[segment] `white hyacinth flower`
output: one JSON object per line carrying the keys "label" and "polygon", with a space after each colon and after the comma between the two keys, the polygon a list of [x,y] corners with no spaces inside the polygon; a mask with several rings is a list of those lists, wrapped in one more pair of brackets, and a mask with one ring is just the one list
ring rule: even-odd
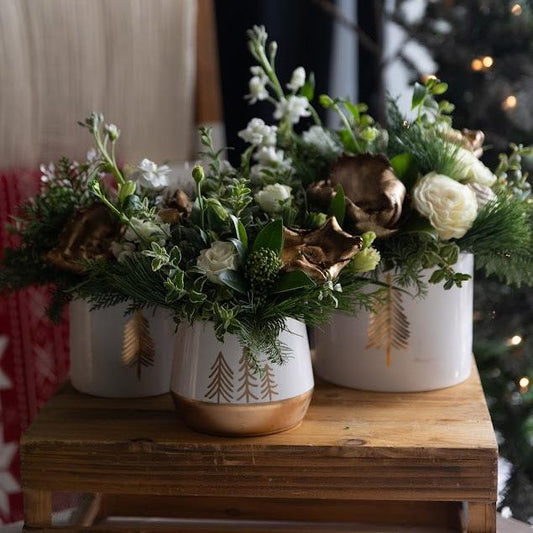
{"label": "white hyacinth flower", "polygon": [[306,97],[293,96],[288,97],[287,99],[283,98],[276,106],[276,109],[274,113],[274,118],[279,120],[287,117],[293,125],[299,122],[300,118],[312,115],[308,109],[309,102]]}
{"label": "white hyacinth flower", "polygon": [[258,101],[265,100],[269,95],[265,85],[266,79],[259,76],[253,76],[249,82],[249,94],[245,98],[250,100],[250,104],[254,104]]}
{"label": "white hyacinth flower", "polygon": [[288,89],[294,92],[298,91],[305,83],[306,77],[306,73],[304,67],[298,67],[293,71],[291,79],[287,86]]}
{"label": "white hyacinth flower", "polygon": [[131,176],[131,179],[137,183],[142,187],[146,189],[159,190],[169,185],[169,175],[171,171],[170,167],[166,165],[159,166],[155,163],[145,158],[141,162]]}
{"label": "white hyacinth flower", "polygon": [[335,142],[330,133],[322,127],[318,125],[314,125],[302,134],[302,138],[305,143],[313,146],[323,153],[337,153],[341,151],[340,147]]}
{"label": "white hyacinth flower", "polygon": [[268,126],[261,118],[252,118],[245,129],[240,131],[238,134],[245,142],[257,146],[274,146],[276,143],[277,126]]}

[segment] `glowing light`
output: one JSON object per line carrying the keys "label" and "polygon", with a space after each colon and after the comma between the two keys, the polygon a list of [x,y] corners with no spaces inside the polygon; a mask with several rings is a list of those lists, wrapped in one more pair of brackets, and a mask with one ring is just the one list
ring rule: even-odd
{"label": "glowing light", "polygon": [[472,70],[477,71],[481,71],[483,68],[483,61],[477,58],[473,60],[472,59],[471,66]]}
{"label": "glowing light", "polygon": [[522,341],[522,337],[518,335],[514,335],[509,341],[509,345],[514,346],[518,346]]}
{"label": "glowing light", "polygon": [[482,58],[482,63],[485,68],[489,68],[493,66],[494,62],[494,59],[490,56],[486,56]]}
{"label": "glowing light", "polygon": [[517,105],[517,97],[513,95],[509,95],[502,103],[502,108],[505,110],[514,109]]}
{"label": "glowing light", "polygon": [[525,389],[526,389],[529,387],[530,383],[530,379],[526,376],[520,378],[519,383],[520,388]]}
{"label": "glowing light", "polygon": [[520,16],[522,13],[522,8],[520,4],[516,3],[512,6],[511,11],[511,13],[516,16]]}

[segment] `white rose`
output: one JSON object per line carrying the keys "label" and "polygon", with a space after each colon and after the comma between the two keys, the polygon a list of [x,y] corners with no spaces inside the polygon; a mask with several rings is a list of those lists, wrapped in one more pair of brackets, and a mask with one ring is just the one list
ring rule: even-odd
{"label": "white rose", "polygon": [[461,175],[461,181],[476,183],[479,183],[491,187],[496,183],[497,177],[475,156],[473,152],[460,147],[457,153],[456,165],[458,170]]}
{"label": "white rose", "polygon": [[299,67],[294,70],[292,74],[291,81],[287,85],[288,89],[295,92],[299,89],[305,84],[306,74],[304,67]]}
{"label": "white rose", "polygon": [[276,134],[277,130],[277,126],[268,126],[261,118],[252,118],[245,129],[240,131],[238,134],[244,141],[257,146],[273,146],[276,144],[277,136]]}
{"label": "white rose", "polygon": [[281,205],[282,201],[284,205],[290,205],[291,193],[291,187],[280,184],[273,184],[266,186],[254,196],[255,200],[262,210],[268,213],[275,213],[280,211],[282,207]]}
{"label": "white rose", "polygon": [[274,118],[279,120],[285,117],[288,117],[291,123],[295,124],[299,122],[300,118],[307,117],[311,115],[310,111],[308,110],[309,102],[306,97],[294,96],[289,96],[287,99],[283,98],[280,102],[276,104],[276,109],[274,113]]}
{"label": "white rose", "polygon": [[124,235],[125,239],[131,242],[141,242],[145,244],[148,242],[157,242],[163,245],[170,235],[170,228],[169,224],[160,223],[159,225],[154,222],[149,220],[142,220],[133,216],[130,220],[130,225]]}
{"label": "white rose", "polygon": [[202,250],[197,260],[197,265],[201,271],[205,274],[210,281],[214,283],[220,283],[218,275],[227,270],[237,270],[239,263],[238,255],[234,245],[229,242],[215,241],[210,248]]}
{"label": "white rose", "polygon": [[470,188],[446,176],[432,172],[421,178],[415,186],[412,193],[414,207],[421,214],[429,219],[432,225],[437,231],[439,237],[443,239],[460,238],[471,228],[477,215],[478,206],[475,194]]}
{"label": "white rose", "polygon": [[131,179],[137,183],[142,187],[146,189],[159,190],[169,185],[168,176],[172,170],[166,165],[159,166],[155,163],[145,158],[141,162],[136,168],[131,175]]}

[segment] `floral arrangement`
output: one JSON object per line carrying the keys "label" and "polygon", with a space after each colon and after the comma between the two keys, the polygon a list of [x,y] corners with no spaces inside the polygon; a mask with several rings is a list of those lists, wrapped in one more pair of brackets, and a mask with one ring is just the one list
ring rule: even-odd
{"label": "floral arrangement", "polygon": [[[285,87],[279,80],[274,67],[277,44],[269,42],[264,27],[254,27],[249,33],[249,48],[257,64],[252,67],[247,98],[250,104],[263,100],[272,103],[274,124],[266,124],[259,118],[253,118],[240,135],[250,146],[244,155],[252,162],[250,174],[258,202],[275,194],[282,202],[284,217],[302,223],[318,222],[333,212],[345,231],[352,234],[371,232],[376,235],[375,248],[368,252],[381,258],[380,271],[392,272],[396,286],[414,289],[418,295],[428,288],[423,275],[424,269],[433,269],[430,283],[442,283],[446,289],[461,285],[469,276],[453,269],[461,251],[475,253],[477,268],[496,275],[506,283],[533,283],[532,205],[527,175],[521,170],[521,158],[533,153],[530,147],[511,145],[511,154],[501,154],[499,166],[492,171],[482,163],[484,135],[479,131],[452,129],[453,104],[441,98],[448,86],[434,77],[414,86],[412,101],[413,118],[403,117],[394,99],[389,99],[386,125],[377,124],[368,114],[367,105],[325,95],[317,99],[319,105],[336,113],[339,119],[339,128],[325,128],[315,107],[314,80],[302,67],[297,67]],[[272,210],[273,205],[265,204],[264,208]],[[302,127],[303,120],[312,123]]]}
{"label": "floral arrangement", "polygon": [[[86,163],[78,164],[63,158],[57,166],[44,167],[42,192],[21,208],[21,215],[14,228],[22,238],[21,246],[7,252],[2,264],[2,286],[13,291],[32,283],[50,283],[56,288],[52,315],[58,316],[61,304],[72,298],[81,298],[100,308],[128,302],[130,312],[155,307],[169,308],[177,322],[213,321],[219,339],[227,333],[235,333],[250,355],[250,360],[259,369],[259,355],[275,363],[283,363],[285,352],[278,339],[288,317],[314,325],[326,321],[335,309],[352,310],[359,306],[370,307],[374,295],[361,289],[369,282],[359,274],[375,268],[377,261],[370,234],[354,235],[343,231],[334,216],[324,217],[306,225],[289,223],[300,216],[291,204],[290,186],[272,184],[253,194],[250,181],[250,154],[244,154],[242,168],[234,169],[213,147],[208,129],[201,130],[205,167],[194,166],[189,194],[172,183],[169,166],[160,166],[146,159],[134,167],[117,165],[115,154],[120,131],[115,125],[105,123],[103,116],[95,112],[80,125],[89,130],[95,144]],[[127,360],[138,360],[144,355],[139,354]]]}

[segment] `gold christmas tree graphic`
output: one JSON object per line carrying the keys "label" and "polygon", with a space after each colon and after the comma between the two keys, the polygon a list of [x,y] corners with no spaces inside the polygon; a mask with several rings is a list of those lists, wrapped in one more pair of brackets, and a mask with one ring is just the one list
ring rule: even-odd
{"label": "gold christmas tree graphic", "polygon": [[367,331],[368,337],[366,348],[386,349],[386,365],[390,365],[392,347],[399,350],[407,348],[410,334],[409,327],[409,323],[403,307],[402,293],[392,287],[392,274],[387,274],[387,282],[388,286],[385,290],[384,298],[376,307],[370,316],[369,326]]}
{"label": "gold christmas tree graphic", "polygon": [[220,351],[218,355],[210,369],[209,379],[211,380],[207,387],[207,391],[205,395],[206,399],[212,399],[216,398],[216,403],[221,403],[221,401],[230,402],[233,397],[233,376],[235,375]]}
{"label": "gold christmas tree graphic", "polygon": [[125,324],[123,336],[123,345],[121,357],[123,366],[132,366],[136,365],[138,379],[141,379],[142,368],[145,366],[152,366],[154,361],[155,353],[154,344],[150,334],[148,321],[140,310],[136,310],[132,318]]}
{"label": "gold christmas tree graphic", "polygon": [[251,391],[257,387],[256,375],[254,375],[249,363],[248,350],[243,349],[242,357],[239,361],[239,370],[240,376],[238,380],[241,384],[237,390],[237,394],[241,393],[236,400],[239,401],[243,399],[249,404],[252,399],[257,401],[258,397]]}
{"label": "gold christmas tree graphic", "polygon": [[274,372],[267,362],[265,366],[261,381],[261,394],[262,399],[267,399],[271,401],[279,394],[277,390],[277,384],[274,379]]}

